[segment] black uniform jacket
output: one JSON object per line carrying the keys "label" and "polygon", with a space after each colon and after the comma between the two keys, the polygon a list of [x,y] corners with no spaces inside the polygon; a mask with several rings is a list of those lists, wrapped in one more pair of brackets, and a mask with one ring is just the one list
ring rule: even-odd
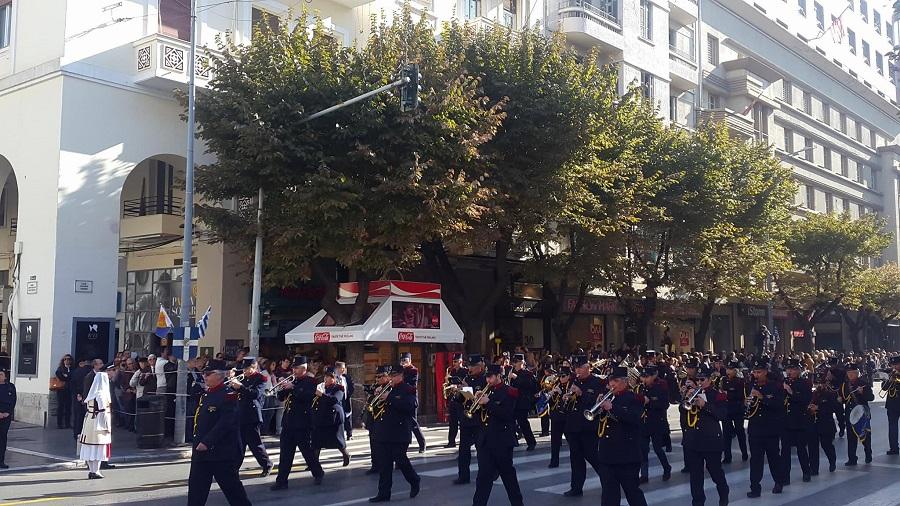
{"label": "black uniform jacket", "polygon": [[295,379],[293,389],[281,390],[278,395],[280,400],[285,402],[282,424],[283,430],[312,430],[312,411],[311,407],[312,401],[315,397],[317,382],[312,376],[307,375],[299,379]]}
{"label": "black uniform jacket", "polygon": [[385,443],[393,443],[409,445],[411,441],[412,419],[416,412],[417,406],[416,388],[404,383],[393,388],[387,398],[384,411],[380,418],[373,421],[373,427],[371,435],[374,441]]}
{"label": "black uniform jacket", "polygon": [[562,396],[568,388],[570,383],[567,381],[564,385],[561,381],[558,385],[559,393],[554,393],[550,400],[550,413],[549,415],[554,425],[550,428],[564,426],[566,420],[569,414],[568,407],[562,400]]}
{"label": "black uniform jacket", "polygon": [[814,416],[814,421],[817,434],[834,437],[836,430],[834,419],[834,414],[843,408],[837,399],[837,393],[831,388],[818,387],[812,394],[811,404],[815,404],[818,408]]}
{"label": "black uniform jacket", "polygon": [[641,385],[639,393],[642,397],[649,400],[644,407],[643,425],[644,433],[648,435],[656,435],[667,430],[667,412],[669,405],[669,394],[667,385],[665,381],[657,379],[648,387]]}
{"label": "black uniform jacket", "polygon": [[[848,416],[854,407],[858,405],[868,406],[868,402],[875,400],[871,385],[862,378],[858,378],[854,381],[847,379],[841,387],[839,394],[844,398],[845,410]],[[856,388],[863,387],[860,391],[851,394]]]}
{"label": "black uniform jacket", "polygon": [[523,368],[521,371],[513,371],[517,378],[510,380],[510,386],[516,388],[519,393],[516,404],[516,411],[530,411],[535,401],[534,396],[537,392],[538,388],[537,380],[531,371]]}
{"label": "black uniform jacket", "polygon": [[[220,384],[207,390],[201,397],[194,417],[193,446],[192,460],[210,462],[240,460],[244,452],[239,430],[237,393]],[[209,449],[201,452],[195,449],[201,442]]]}
{"label": "black uniform jacket", "polygon": [[[891,377],[895,379],[891,388],[887,390],[885,404],[886,410],[892,413],[896,412],[900,412],[900,373],[892,370]],[[882,388],[884,389],[889,386],[892,380],[888,379],[882,381]]]}
{"label": "black uniform jacket", "polygon": [[[451,413],[457,416],[462,416],[463,408],[462,410],[463,398],[459,395],[451,395],[448,399],[448,408]],[[449,372],[451,377],[455,377],[461,380],[465,380],[468,375],[468,371],[465,367],[460,367],[455,369],[451,368]]]}
{"label": "black uniform jacket", "polygon": [[727,398],[726,403],[728,416],[734,418],[739,416],[743,417],[745,402],[745,383],[743,379],[736,376],[733,379],[726,376],[722,377],[720,384],[722,391],[726,394]]}
{"label": "black uniform jacket", "polygon": [[4,419],[3,421],[10,421],[13,419],[14,411],[16,405],[17,397],[16,389],[14,384],[7,382],[0,386],[0,413],[9,413],[10,417]]}
{"label": "black uniform jacket", "polygon": [[780,382],[767,381],[766,383],[754,386],[763,396],[759,401],[759,406],[754,415],[748,421],[748,433],[750,437],[780,437],[784,429],[785,419],[785,409],[784,404],[785,392]]}
{"label": "black uniform jacket", "polygon": [[808,407],[812,398],[812,386],[808,379],[802,378],[798,378],[795,380],[788,378],[785,383],[790,386],[794,393],[786,396],[786,429],[796,431],[812,431],[814,424],[813,416],[809,412]]}
{"label": "black uniform jacket", "polygon": [[[701,392],[706,398],[706,404],[701,408],[694,406],[693,411],[686,412],[687,423],[684,433],[683,445],[686,450],[701,452],[719,452],[723,450],[723,439],[721,423],[727,416],[727,394],[711,387]],[[680,410],[685,411],[683,406],[679,406]]]}
{"label": "black uniform jacket", "polygon": [[250,375],[245,376],[238,391],[239,397],[239,412],[241,425],[252,425],[263,423],[262,410],[265,397],[265,387],[267,380],[265,376],[257,372]]}
{"label": "black uniform jacket", "polygon": [[[608,417],[603,435],[599,440],[599,462],[605,464],[616,464],[637,463],[641,461],[640,443],[641,417],[644,407],[643,398],[627,389],[612,397],[612,408]],[[584,415],[579,410],[579,417]]]}
{"label": "black uniform jacket", "polygon": [[574,407],[568,414],[566,422],[566,431],[571,433],[589,431],[596,433],[598,425],[598,417],[591,421],[587,420],[583,415],[584,411],[592,408],[599,399],[597,399],[608,391],[597,376],[591,375],[583,380],[578,379],[577,377],[569,382],[581,389],[581,395],[578,396]]}
{"label": "black uniform jacket", "polygon": [[419,378],[419,373],[417,367],[410,365],[403,368],[403,374],[404,382],[416,388]]}
{"label": "black uniform jacket", "polygon": [[325,393],[317,398],[319,399],[314,406],[312,415],[314,427],[325,427],[339,425],[343,425],[345,417],[343,408],[344,390],[343,386],[336,383],[329,387],[325,387]]}
{"label": "black uniform jacket", "polygon": [[476,416],[484,427],[479,437],[479,448],[509,448],[517,445],[515,411],[520,394],[516,388],[501,383],[492,387],[489,391],[489,402],[483,408],[487,414],[483,416]]}
{"label": "black uniform jacket", "polygon": [[[476,394],[486,386],[486,379],[484,374],[472,375],[470,374],[465,380],[466,385],[472,388],[474,394]],[[460,417],[460,427],[473,428],[481,427],[481,422],[479,418],[478,411],[476,411],[476,415],[470,418],[465,416]],[[458,398],[461,402],[464,398],[462,394],[458,394]],[[468,408],[471,403],[465,403],[464,407]]]}

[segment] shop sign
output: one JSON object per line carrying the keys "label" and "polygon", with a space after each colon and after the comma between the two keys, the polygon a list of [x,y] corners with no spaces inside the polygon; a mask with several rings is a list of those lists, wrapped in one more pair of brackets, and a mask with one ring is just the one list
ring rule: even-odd
{"label": "shop sign", "polygon": [[[767,318],[767,306],[749,305],[745,304],[740,306],[739,307],[739,313],[743,316],[751,318]],[[790,317],[789,311],[785,309],[773,308],[772,312],[773,318],[786,319]]]}
{"label": "shop sign", "polygon": [[791,333],[791,337],[799,339],[804,338],[806,337],[805,332],[805,330],[800,329],[798,330],[792,330]]}
{"label": "shop sign", "polygon": [[317,344],[325,343],[329,343],[331,340],[331,336],[330,332],[315,332],[313,336],[313,342]]}
{"label": "shop sign", "polygon": [[524,315],[533,314],[540,315],[542,312],[542,301],[525,299],[515,299],[510,301],[510,308],[513,313],[517,315]]}
{"label": "shop sign", "polygon": [[398,343],[413,343],[415,340],[415,333],[407,331],[398,332]]}
{"label": "shop sign", "polygon": [[690,348],[690,336],[684,331],[682,331],[679,336],[679,347],[682,348],[687,349],[685,348]]}
{"label": "shop sign", "polygon": [[[620,307],[617,301],[611,298],[591,297],[585,297],[580,310],[581,314],[612,314],[621,313]],[[577,297],[568,296],[564,300],[564,306],[565,312],[570,313],[574,312],[577,304]]]}

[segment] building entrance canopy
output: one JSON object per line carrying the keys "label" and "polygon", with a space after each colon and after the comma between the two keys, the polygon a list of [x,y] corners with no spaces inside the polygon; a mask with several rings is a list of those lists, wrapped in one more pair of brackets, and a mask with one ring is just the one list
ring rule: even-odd
{"label": "building entrance canopy", "polygon": [[[285,344],[314,344],[360,342],[392,342],[404,344],[423,343],[463,344],[463,332],[441,299],[440,284],[398,281],[374,281],[369,283],[368,311],[365,319],[361,324],[342,326],[335,325],[334,319],[323,309],[285,335]],[[341,283],[339,291],[338,303],[349,307],[354,304],[359,291],[358,283]]]}

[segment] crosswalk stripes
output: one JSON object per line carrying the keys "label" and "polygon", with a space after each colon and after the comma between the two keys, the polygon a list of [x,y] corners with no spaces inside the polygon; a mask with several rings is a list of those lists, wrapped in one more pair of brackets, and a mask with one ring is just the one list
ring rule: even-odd
{"label": "crosswalk stripes", "polygon": [[[778,497],[779,502],[783,504],[819,493],[836,485],[859,477],[861,473],[854,471],[846,471],[840,469],[826,475],[820,475],[817,480],[807,483],[793,483],[790,486],[784,487],[783,492]],[[747,490],[735,490],[735,486],[731,486],[732,490],[731,496],[741,498],[729,502],[729,506],[746,506],[753,505],[758,503],[758,499],[752,499],[744,497],[745,492],[750,488],[747,479],[737,482],[747,488]],[[763,483],[763,494],[767,494],[766,485],[766,480]],[[773,482],[769,482],[767,486],[771,486]]]}
{"label": "crosswalk stripes", "polygon": [[845,506],[896,506],[900,500],[900,481],[852,502],[847,503]]}

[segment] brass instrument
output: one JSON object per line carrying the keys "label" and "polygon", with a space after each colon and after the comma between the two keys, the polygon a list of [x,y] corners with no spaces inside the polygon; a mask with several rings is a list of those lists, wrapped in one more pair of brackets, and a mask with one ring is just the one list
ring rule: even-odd
{"label": "brass instrument", "polygon": [[492,385],[487,384],[483,389],[474,394],[473,398],[471,399],[471,403],[472,403],[465,413],[466,418],[473,418],[476,411],[477,411],[483,407],[477,402],[486,395],[487,395]]}
{"label": "brass instrument", "polygon": [[282,391],[288,383],[295,384],[297,379],[292,375],[291,376],[287,376],[281,379],[272,387],[265,390],[265,396],[271,396],[276,395]]}
{"label": "brass instrument", "polygon": [[[600,412],[601,408],[600,409],[601,404],[609,400],[614,396],[614,392],[610,389],[602,398],[598,396],[598,400],[591,408],[584,411],[583,415],[588,421],[592,421],[598,417],[598,413]],[[604,412],[599,414],[601,420],[611,415],[607,412]]]}
{"label": "brass instrument", "polygon": [[[748,394],[745,399],[745,405],[744,418],[749,420],[751,418],[756,414],[759,408],[760,404],[760,398],[753,396]],[[756,387],[755,382],[751,382],[749,385],[749,389],[751,393]]]}
{"label": "brass instrument", "polygon": [[693,391],[685,400],[682,404],[682,407],[686,410],[690,410],[693,406],[693,402],[702,391],[704,389],[698,385]]}
{"label": "brass instrument", "polygon": [[392,389],[392,385],[384,385],[367,404],[367,409],[372,415],[373,419],[377,420],[380,419],[384,412],[387,399]]}
{"label": "brass instrument", "polygon": [[883,385],[881,390],[879,393],[879,398],[884,399],[889,395],[890,395],[891,391],[897,388],[900,381],[900,374],[893,372]]}
{"label": "brass instrument", "polygon": [[567,406],[567,411],[574,411],[578,396],[573,391],[574,386],[574,381],[570,381],[570,385],[565,394],[563,394],[562,401],[564,402],[564,406]]}
{"label": "brass instrument", "polygon": [[[325,386],[324,382],[322,382],[318,384],[316,388],[317,392],[321,392],[324,396],[325,392]],[[316,395],[313,399],[311,404],[311,408],[315,409],[318,403],[319,399],[320,396]]]}

